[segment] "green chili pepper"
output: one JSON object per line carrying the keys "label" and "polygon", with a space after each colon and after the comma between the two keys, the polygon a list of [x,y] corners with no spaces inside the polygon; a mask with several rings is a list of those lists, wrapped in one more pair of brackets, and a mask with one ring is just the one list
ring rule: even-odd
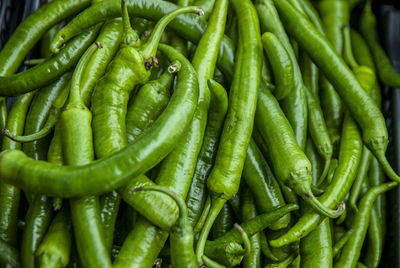
{"label": "green chili pepper", "polygon": [[298,2],[309,19],[318,30],[319,32],[324,34],[325,32],[325,27],[318,12],[311,1],[307,0],[297,0],[297,2]]}
{"label": "green chili pepper", "polygon": [[349,240],[346,244],[342,251],[341,255],[338,261],[335,265],[335,267],[356,267],[358,259],[359,258],[363,241],[367,232],[368,226],[370,219],[370,212],[375,200],[377,196],[397,186],[396,182],[387,183],[373,187],[364,195],[359,204],[359,210],[354,219],[352,225],[353,233]]}
{"label": "green chili pepper", "polygon": [[372,267],[378,267],[380,263],[381,258],[383,251],[384,240],[382,226],[378,213],[378,209],[375,203],[370,212],[371,213],[370,220],[368,228],[368,232],[367,251],[365,257],[365,262],[368,263]]}
{"label": "green chili pepper", "polygon": [[269,246],[265,232],[260,232],[260,236],[261,250],[265,257],[270,260],[274,262],[280,261],[279,260],[272,252]]}
{"label": "green chili pepper", "polygon": [[0,264],[4,266],[5,267],[9,266],[18,268],[20,265],[19,251],[15,248],[6,243],[5,241],[0,239]]}
{"label": "green chili pepper", "polygon": [[294,70],[294,87],[293,91],[282,103],[282,108],[292,127],[298,144],[303,150],[306,144],[307,130],[307,103],[304,86],[302,79],[301,72],[297,62],[296,54],[288,37],[272,1],[273,0],[258,0],[256,6],[257,11],[260,18],[262,29],[273,33],[278,39],[289,54]]}
{"label": "green chili pepper", "polygon": [[360,18],[359,25],[360,30],[368,45],[372,54],[380,80],[385,84],[392,87],[400,87],[400,75],[394,70],[389,58],[387,56],[385,52],[379,43],[379,40],[376,23],[376,19],[372,11],[371,5],[372,1],[371,0],[367,0]]}
{"label": "green chili pepper", "polygon": [[357,206],[357,202],[359,197],[361,193],[361,187],[363,182],[367,180],[367,174],[372,157],[371,153],[370,152],[366,146],[363,146],[363,151],[361,156],[360,163],[358,168],[357,175],[352,187],[350,194],[349,202],[350,206],[354,211],[358,210]]}
{"label": "green chili pepper", "polygon": [[256,12],[250,1],[242,1],[234,0],[232,3],[238,17],[239,39],[239,44],[244,41],[246,45],[246,50],[241,51],[240,46],[237,53],[243,60],[238,59],[235,69],[236,77],[235,75],[231,86],[228,110],[214,166],[207,180],[207,185],[210,192],[211,202],[211,209],[205,224],[200,235],[199,241],[196,248],[196,253],[199,263],[201,263],[205,244],[208,234],[215,219],[222,208],[224,203],[237,193],[244,162],[245,158],[245,154],[251,137],[255,107],[260,79],[261,68],[262,48],[260,37],[259,25]]}
{"label": "green chili pepper", "polygon": [[[0,240],[5,242],[14,247],[17,247],[17,221],[20,197],[20,189],[2,182],[0,184]],[[19,97],[11,109],[7,119],[7,128],[15,133],[22,134],[24,127],[26,115],[35,92],[30,92]],[[20,149],[22,144],[14,142],[7,138],[4,138],[1,149],[5,150],[10,149]]]}
{"label": "green chili pepper", "polygon": [[[77,16],[66,26],[58,34],[52,42],[53,51],[57,51],[62,44],[89,27],[103,21],[108,18],[120,16],[120,6],[118,1],[103,1],[88,8]],[[165,15],[178,8],[177,6],[166,1],[158,0],[136,0],[127,2],[128,9],[130,14],[136,16],[152,20],[158,20]],[[205,21],[195,16],[186,14],[178,17],[168,26],[185,39],[197,44],[206,28]],[[218,60],[218,66],[227,77],[231,78],[233,74],[233,67],[234,51],[232,41],[228,38],[225,35],[221,41],[220,50]],[[211,3],[214,1],[207,1]]]}
{"label": "green chili pepper", "polygon": [[258,98],[255,120],[257,127],[264,139],[268,148],[269,158],[271,159],[276,176],[282,183],[290,187],[299,195],[314,209],[319,213],[325,216],[332,217],[337,217],[341,215],[344,209],[340,204],[338,210],[332,210],[321,204],[311,191],[311,164],[304,153],[298,146],[291,128],[288,122],[279,106],[279,104],[268,90],[261,88]]}
{"label": "green chili pepper", "polygon": [[63,208],[56,216],[52,222],[46,234],[35,253],[36,257],[36,262],[39,267],[66,267],[69,262],[71,247],[72,247],[71,224],[68,211],[66,208]]}
{"label": "green chili pepper", "polygon": [[[185,197],[187,193],[193,173],[195,161],[194,147],[200,147],[198,144],[198,127],[194,128],[191,123],[189,130],[194,133],[187,132],[183,139],[177,144],[175,148],[162,163],[160,170],[157,176],[156,183],[168,187],[172,189],[183,197]],[[142,217],[130,233],[124,243],[114,265],[117,267],[148,267],[158,255],[168,236],[168,233],[159,229],[148,222]],[[160,45],[160,50],[169,57],[170,60],[179,60],[183,66],[178,74],[178,81],[174,92],[174,96],[181,87],[186,91],[194,87],[198,87],[197,75],[192,66],[184,56],[171,47],[164,45]],[[171,100],[169,105],[166,110],[167,111],[173,100]],[[196,140],[192,144],[190,140]]]}
{"label": "green chili pepper", "polygon": [[[252,192],[257,208],[260,213],[265,213],[270,211],[285,204],[280,188],[268,164],[261,153],[253,139],[250,142],[247,150],[247,154],[242,175]],[[286,227],[290,221],[290,214],[288,214],[283,217],[272,224],[270,228],[274,230]]]}
{"label": "green chili pepper", "polygon": [[102,49],[97,50],[92,57],[82,75],[81,87],[80,91],[84,102],[86,106],[90,106],[91,96],[95,85],[105,72],[108,65],[114,56],[118,49],[121,41],[122,33],[122,23],[120,18],[110,20],[106,21],[100,31],[96,41],[100,43],[102,47]]}
{"label": "green chili pepper", "polygon": [[50,44],[59,30],[59,24],[56,24],[51,27],[51,28],[47,30],[41,39],[39,44],[40,50],[40,56],[45,59],[51,57],[52,55],[51,51],[50,50]]}
{"label": "green chili pepper", "polygon": [[329,218],[325,218],[319,226],[305,237],[300,240],[301,267],[332,267],[333,258],[332,253],[332,245],[331,232],[330,227]]}
{"label": "green chili pepper", "polygon": [[[244,256],[243,263],[243,267],[248,268],[252,267],[253,268],[261,267],[261,247],[260,236],[261,232],[259,232],[250,237],[251,246],[251,250],[249,254]],[[248,187],[244,187],[246,188],[242,191],[242,198],[241,196],[242,204],[242,221],[248,221],[257,216],[257,212],[254,201],[252,197],[252,193]]]}
{"label": "green chili pepper", "polygon": [[36,195],[30,205],[25,217],[26,224],[24,228],[22,237],[21,246],[21,263],[22,267],[35,267],[35,253],[41,241],[45,235],[51,220],[52,216],[52,206],[49,197],[42,195]]}
{"label": "green chili pepper", "polygon": [[386,158],[385,153],[388,137],[384,119],[382,114],[372,99],[363,89],[344,62],[333,48],[325,37],[321,35],[305,17],[283,0],[274,0],[288,31],[309,54],[312,59],[323,72],[342,98],[352,115],[360,126],[363,132],[363,139],[365,143],[378,159],[381,163],[386,174],[393,180],[400,181],[400,179],[391,167]]}
{"label": "green chili pepper", "polygon": [[[349,191],[352,184],[355,178],[360,159],[362,146],[362,142],[358,128],[356,124],[348,114],[344,119],[339,158],[339,162],[332,181],[325,190],[324,194],[319,197],[319,201],[327,207],[333,207],[345,197]],[[295,241],[305,236],[317,227],[321,223],[324,218],[314,211],[308,209],[302,216],[294,226],[284,235],[274,240],[270,241],[271,246],[280,247]]]}
{"label": "green chili pepper", "polygon": [[33,90],[45,86],[54,81],[76,64],[86,49],[94,40],[99,29],[99,25],[91,28],[87,31],[69,42],[63,50],[62,52],[48,59],[44,62],[29,69],[28,70],[18,74],[0,77],[1,86],[0,87],[0,96],[16,96]]}
{"label": "green chili pepper", "polygon": [[317,181],[316,186],[318,186],[322,183],[326,176],[328,172],[331,160],[333,153],[333,145],[329,136],[329,132],[326,124],[324,118],[318,97],[312,92],[309,88],[305,87],[306,98],[307,98],[309,120],[309,129],[310,135],[314,143],[319,155],[324,159],[324,164],[321,175]]}
{"label": "green chili pepper", "polygon": [[319,177],[321,175],[322,171],[322,162],[314,145],[310,137],[307,140],[306,148],[305,153],[307,157],[310,161],[312,169],[311,171],[312,175],[312,185],[316,185]]}
{"label": "green chili pepper", "polygon": [[[199,153],[193,178],[186,201],[189,213],[189,219],[193,225],[200,221],[200,217],[205,206],[207,196],[206,187],[206,179],[212,168],[215,157],[217,151],[218,143],[226,113],[228,108],[228,97],[224,88],[219,84],[211,79],[207,81],[211,93],[210,100],[210,104],[207,124],[204,135],[203,143]],[[201,229],[194,228],[196,234],[196,230],[200,231]],[[208,213],[204,215],[206,217]]]}
{"label": "green chili pepper", "polygon": [[[382,194],[377,197],[373,210],[371,213],[371,220],[368,233],[369,238],[367,248],[366,259],[367,263],[370,263],[372,267],[376,267],[379,262],[382,252],[383,242],[385,235],[386,218],[385,213],[385,195]],[[367,44],[360,34],[358,34],[355,30],[351,30],[351,41],[352,49],[355,58],[360,64],[368,67],[375,71],[375,66],[373,58]],[[372,158],[368,174],[369,182],[371,186],[376,186],[381,184],[385,181],[385,176],[379,163],[375,157]],[[372,89],[371,94],[379,108],[381,103],[381,95],[379,83],[376,80],[375,85]]]}
{"label": "green chili pepper", "polygon": [[[327,38],[331,43],[339,54],[342,54],[343,42],[343,37],[341,31],[342,26],[350,22],[349,21],[350,11],[348,1],[338,0],[326,0],[322,1],[319,1],[317,6],[320,13],[322,21],[325,27],[325,34]],[[331,139],[334,146],[335,155],[339,155],[337,151],[339,146],[341,128],[344,114],[344,106],[339,96],[332,85],[325,76],[322,76],[320,81],[321,91],[321,102],[324,112],[324,114]]]}
{"label": "green chili pepper", "polygon": [[332,249],[332,253],[333,257],[339,256],[338,255],[342,249],[349,240],[350,238],[353,234],[353,230],[350,229],[341,236],[335,243]]}
{"label": "green chili pepper", "polygon": [[133,192],[142,191],[157,191],[166,194],[170,197],[174,199],[177,204],[179,208],[179,216],[177,221],[171,230],[170,237],[170,241],[171,259],[173,267],[198,267],[193,247],[193,240],[194,240],[192,227],[190,222],[188,219],[188,211],[184,201],[181,196],[165,187],[161,186],[147,186],[134,189]]}
{"label": "green chili pepper", "polygon": [[275,89],[273,93],[277,100],[281,100],[287,97],[291,92],[292,88],[294,88],[294,75],[293,66],[290,58],[287,52],[278,39],[273,33],[266,32],[262,36],[262,40],[264,48],[269,60],[274,75],[275,85]]}
{"label": "green chili pepper", "polygon": [[54,134],[50,144],[47,156],[48,161],[55,164],[60,166],[64,165],[64,158],[62,149],[61,134],[61,127],[60,123],[57,123],[55,127]]}
{"label": "green chili pepper", "polygon": [[231,207],[230,207],[228,203],[225,203],[223,207],[217,217],[210,232],[213,239],[217,239],[217,238],[222,236],[232,228],[235,222],[234,218],[234,214]]}
{"label": "green chili pepper", "polygon": [[164,110],[168,104],[170,96],[170,88],[172,84],[174,75],[168,71],[165,71],[163,75],[159,79],[151,81],[142,86],[130,104],[129,103],[126,118],[126,134],[128,143],[132,142],[149,128]]}
{"label": "green chili pepper", "polygon": [[304,83],[305,86],[312,92],[317,96],[319,95],[319,70],[315,64],[314,64],[310,58],[304,51],[305,50],[301,50],[299,60],[299,62],[301,70]]}
{"label": "green chili pepper", "polygon": [[[93,44],[85,53],[79,62],[72,78],[71,91],[69,101],[60,117],[60,124],[62,148],[65,158],[66,165],[76,166],[83,165],[94,160],[93,139],[91,126],[92,116],[85,104],[81,96],[80,86],[82,77],[85,69],[89,63],[91,58],[97,49],[97,45]],[[70,200],[72,221],[77,248],[81,263],[87,267],[111,267],[111,261],[105,244],[103,231],[101,225],[98,198],[93,196],[80,198]]]}

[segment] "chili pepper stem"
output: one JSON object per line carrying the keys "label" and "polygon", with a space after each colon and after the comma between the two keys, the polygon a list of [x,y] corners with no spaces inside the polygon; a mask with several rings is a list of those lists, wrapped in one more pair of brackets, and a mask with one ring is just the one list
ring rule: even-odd
{"label": "chili pepper stem", "polygon": [[321,214],[328,217],[332,218],[336,218],[340,216],[344,212],[345,208],[345,204],[344,202],[340,202],[338,205],[338,206],[337,210],[335,210],[329,209],[322,205],[319,201],[315,196],[307,197],[308,194],[307,193],[303,195],[304,200],[314,209]]}
{"label": "chili pepper stem", "polygon": [[158,21],[151,34],[148,40],[141,48],[142,53],[146,56],[145,57],[151,56],[156,54],[156,51],[163,32],[166,26],[177,16],[184,13],[194,12],[201,16],[205,15],[204,14],[203,10],[199,7],[192,7],[194,6],[190,7],[180,8],[169,13],[161,19]]}
{"label": "chili pepper stem", "polygon": [[236,228],[240,234],[242,238],[244,245],[244,247],[246,251],[245,255],[249,255],[252,249],[251,241],[250,240],[247,234],[243,229],[238,223],[235,223],[234,226],[234,228]]}
{"label": "chili pepper stem", "polygon": [[138,47],[140,46],[140,39],[136,32],[135,31],[131,26],[130,20],[127,8],[126,2],[125,0],[121,0],[121,7],[123,26],[123,34],[121,43],[123,46]]}
{"label": "chili pepper stem", "polygon": [[198,262],[200,266],[204,264],[202,258],[204,254],[205,245],[210,231],[219,213],[222,209],[224,205],[226,202],[226,200],[218,197],[215,197],[211,196],[211,206],[210,211],[208,215],[202,230],[201,231],[199,239],[196,248],[196,255]]}

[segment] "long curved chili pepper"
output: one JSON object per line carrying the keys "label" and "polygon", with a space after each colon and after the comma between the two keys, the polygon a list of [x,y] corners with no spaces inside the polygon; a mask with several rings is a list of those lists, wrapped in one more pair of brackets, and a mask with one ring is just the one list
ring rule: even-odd
{"label": "long curved chili pepper", "polygon": [[311,164],[304,153],[297,144],[293,131],[279,106],[279,104],[269,91],[262,87],[258,96],[255,122],[268,148],[269,158],[272,162],[273,168],[278,179],[284,184],[290,187],[299,195],[314,209],[319,213],[325,216],[332,217],[337,217],[341,215],[344,209],[340,204],[338,210],[332,210],[325,206],[315,197],[311,191],[311,184],[312,178],[311,173]]}
{"label": "long curved chili pepper", "polygon": [[[254,268],[261,267],[261,244],[260,239],[261,231],[249,237],[251,244],[251,249],[249,254],[244,256],[243,263],[244,268]],[[241,202],[242,200],[242,208],[241,212],[242,216],[242,221],[248,221],[257,216],[257,212],[255,204],[250,190],[247,186],[242,193]]]}
{"label": "long curved chili pepper", "polygon": [[288,53],[294,68],[294,87],[291,94],[282,102],[282,108],[292,127],[300,148],[304,149],[306,144],[307,130],[307,124],[308,115],[306,95],[305,95],[301,72],[297,62],[296,54],[288,37],[276,10],[271,0],[258,0],[256,6],[257,11],[260,18],[262,29],[271,32],[277,37]]}
{"label": "long curved chili pepper", "polygon": [[263,45],[270,63],[273,73],[274,77],[275,87],[273,93],[277,100],[281,100],[287,97],[291,92],[292,88],[294,88],[294,76],[293,65],[287,51],[282,45],[276,36],[273,33],[267,32],[262,35],[262,39]]}
{"label": "long curved chili pepper", "polygon": [[188,212],[184,199],[176,193],[163,186],[146,186],[137,188],[132,191],[133,193],[139,191],[156,191],[165,194],[174,199],[177,204],[179,208],[179,216],[175,224],[172,228],[170,234],[170,240],[171,260],[173,267],[198,267],[198,264],[195,255],[193,247],[194,236],[193,235],[193,230],[190,222],[188,219]]}
{"label": "long curved chili pepper", "polygon": [[375,16],[372,11],[371,5],[372,1],[371,0],[367,0],[360,18],[359,24],[359,28],[369,47],[375,62],[376,66],[377,73],[381,81],[389,86],[394,87],[400,87],[400,75],[394,70],[392,65],[390,61],[385,52],[379,43],[379,39],[377,29]]}
{"label": "long curved chili pepper", "polygon": [[[114,264],[115,267],[146,267],[151,266],[153,262],[158,255],[168,237],[168,233],[158,228],[149,222],[143,217],[140,218],[126,239]],[[193,145],[197,147],[197,144],[191,144],[183,142],[179,142],[168,158],[164,160],[157,176],[156,183],[162,185],[166,186],[172,189],[183,197],[187,194],[188,189],[190,185],[190,180],[193,174],[189,165],[194,167],[195,162],[193,161],[194,155],[185,151],[186,148],[192,148]],[[180,89],[186,91],[192,89],[193,87],[198,88],[197,74],[188,60],[181,54],[171,47],[166,45],[160,44],[159,48],[163,53],[167,55],[170,60],[178,60],[182,65],[177,77],[177,83],[173,95]],[[167,111],[173,100],[173,96],[168,106],[166,110]],[[181,165],[185,167],[183,171]]]}
{"label": "long curved chili pepper", "polygon": [[[14,141],[25,143],[36,141],[45,137],[51,133],[57,122],[68,97],[70,89],[70,84],[68,83],[71,78],[72,73],[68,73],[63,76],[55,83],[37,93],[32,102],[32,106],[27,117],[29,123],[25,129],[25,133],[31,133],[33,134],[21,135],[13,135],[8,129],[4,129],[3,131],[5,135]],[[35,150],[32,147],[38,147],[37,143],[29,145],[23,145],[25,146],[24,150]],[[33,133],[31,132],[38,130],[37,132]],[[30,146],[32,149],[29,149]]]}
{"label": "long curved chili pepper", "polygon": [[[360,159],[362,148],[362,142],[358,127],[352,118],[348,114],[345,118],[343,125],[342,135],[339,158],[339,162],[332,181],[325,190],[324,194],[319,197],[319,201],[327,207],[334,207],[338,202],[342,201],[349,191],[352,184],[355,178]],[[275,240],[270,241],[270,245],[274,247],[281,247],[297,240],[305,236],[317,227],[321,223],[324,218],[311,209],[306,211],[294,226],[292,226],[288,232]]]}
{"label": "long curved chili pepper", "polygon": [[[252,138],[248,147],[242,175],[246,183],[251,190],[259,213],[266,213],[278,207],[285,205],[285,201],[283,197],[279,186],[268,164],[262,155],[254,140]],[[275,222],[269,227],[274,230],[286,227],[290,221],[290,214],[288,214]]]}
{"label": "long curved chili pepper", "polygon": [[370,218],[370,212],[373,205],[377,196],[397,186],[397,182],[392,182],[373,187],[364,195],[359,204],[359,210],[354,219],[352,225],[353,233],[349,240],[346,244],[342,250],[340,257],[338,261],[335,265],[335,267],[356,267],[358,259],[360,255],[362,244],[368,229],[368,226]]}
{"label": "long curved chili pepper", "polygon": [[[200,231],[197,226],[204,211],[207,196],[206,187],[206,179],[212,168],[213,161],[214,161],[223,124],[228,107],[228,97],[226,91],[220,84],[215,81],[210,79],[208,81],[208,85],[211,94],[210,101],[210,106],[207,125],[205,131],[203,144],[200,150],[196,165],[196,167],[186,201],[188,206],[189,214],[189,219],[194,226],[195,223],[197,227],[195,230]],[[204,215],[206,218],[208,212]]]}
{"label": "long curved chili pepper", "polygon": [[238,55],[242,54],[242,61],[239,60],[235,68],[236,75],[232,83],[227,116],[224,125],[214,166],[207,180],[207,185],[210,192],[211,202],[211,209],[205,224],[200,235],[199,241],[196,248],[196,253],[199,263],[201,263],[205,244],[208,234],[215,219],[225,202],[231,198],[238,191],[240,179],[244,163],[244,157],[250,140],[253,127],[253,120],[255,112],[255,106],[260,80],[262,51],[259,24],[255,8],[250,1],[242,1],[234,0],[232,3],[238,17],[239,35],[239,42],[246,42],[246,50],[238,49]]}
{"label": "long curved chili pepper", "polygon": [[28,92],[46,85],[55,80],[74,66],[87,48],[94,40],[101,25],[97,25],[72,40],[65,47],[62,52],[48,59],[44,62],[31,68],[26,71],[13,75],[0,77],[0,96],[16,96]]}
{"label": "long curved chili pepper", "polygon": [[46,234],[35,253],[36,258],[36,262],[39,267],[65,267],[68,265],[72,246],[71,223],[69,216],[68,208],[64,207],[55,217],[50,225],[48,230]]}
{"label": "long curved chili pepper", "polygon": [[[89,27],[105,20],[108,18],[121,16],[120,6],[118,1],[103,1],[88,8],[79,14],[66,26],[58,34],[52,43],[53,50],[57,51],[60,46],[65,42]],[[178,8],[176,4],[161,0],[128,0],[127,5],[130,15],[144,18],[156,21],[170,12]],[[204,20],[189,14],[178,16],[169,26],[169,27],[185,39],[197,44],[206,28]],[[232,78],[233,72],[233,65],[234,54],[233,43],[228,37],[224,36],[221,42],[217,64],[220,69],[228,78]]]}
{"label": "long curved chili pepper", "polygon": [[[0,184],[0,240],[5,242],[14,247],[17,247],[17,221],[20,197],[20,189],[2,182]],[[21,95],[11,109],[7,119],[7,128],[16,133],[22,134],[23,132],[26,116],[28,110],[35,92],[36,91]],[[7,138],[4,138],[1,149],[5,150],[14,149],[20,149],[22,144],[14,142]]]}
{"label": "long curved chili pepper", "polygon": [[[344,1],[340,0],[336,1],[327,0],[325,1],[319,1],[317,5],[318,11],[320,12],[325,32],[321,32],[319,28],[320,33],[324,34],[334,47],[336,51],[340,54],[342,53],[343,41],[341,30],[343,25],[349,23],[350,10],[349,8],[348,1]],[[342,101],[332,85],[325,76],[321,74],[320,85],[321,103],[326,121],[330,137],[334,146],[334,154],[337,158],[341,131],[344,114],[344,106]]]}
{"label": "long curved chili pepper", "polygon": [[332,242],[329,218],[325,218],[325,220],[314,230],[305,237],[300,240],[300,257],[301,267],[332,267],[333,260],[332,249]]}
{"label": "long curved chili pepper", "polygon": [[217,0],[209,19],[209,25],[200,40],[192,61],[193,66],[198,73],[199,79],[200,92],[205,92],[200,96],[202,103],[198,110],[197,120],[203,120],[201,130],[204,135],[202,138],[202,144],[197,156],[197,161],[189,190],[186,199],[188,205],[189,215],[189,219],[194,227],[203,208],[206,197],[206,179],[210,173],[214,162],[222,127],[228,107],[228,97],[224,88],[212,79],[216,68],[215,65],[218,55],[218,48],[222,42],[226,21],[228,6],[228,1]]}
{"label": "long curved chili pepper", "polygon": [[[371,211],[371,220],[368,233],[369,241],[367,247],[366,262],[371,264],[373,268],[379,263],[382,252],[386,229],[385,200],[385,195],[382,194],[377,197],[373,211]],[[376,71],[375,64],[369,48],[366,42],[361,35],[352,29],[350,33],[352,49],[356,61],[365,66],[369,67],[371,70]],[[371,186],[381,185],[385,179],[385,177],[380,164],[374,156],[371,163],[368,172],[369,181]],[[380,108],[382,98],[378,81],[376,81],[374,86],[370,94]]]}
{"label": "long curved chili pepper", "polygon": [[385,153],[388,141],[388,136],[384,118],[379,109],[372,99],[362,88],[355,76],[345,64],[343,60],[337,53],[329,43],[327,39],[319,33],[311,23],[300,13],[283,0],[274,0],[278,10],[282,16],[286,28],[289,32],[309,54],[309,55],[330,81],[348,108],[352,115],[360,126],[362,130],[364,142],[378,159],[382,165],[385,172],[392,180],[400,181],[399,177],[393,170],[386,158]]}

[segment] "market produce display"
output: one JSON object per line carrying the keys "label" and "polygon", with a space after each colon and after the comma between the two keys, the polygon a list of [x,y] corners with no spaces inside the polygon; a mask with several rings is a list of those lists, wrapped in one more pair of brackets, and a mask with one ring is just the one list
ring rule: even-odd
{"label": "market produce display", "polygon": [[[381,263],[386,231],[385,193],[397,186],[400,180],[385,156],[389,138],[381,108],[381,86],[400,87],[400,78],[380,44],[372,0],[102,0],[53,0],[45,3],[21,22],[0,50],[0,233],[0,267],[339,267],[378,267]],[[14,105],[6,107],[6,98],[16,98]]]}

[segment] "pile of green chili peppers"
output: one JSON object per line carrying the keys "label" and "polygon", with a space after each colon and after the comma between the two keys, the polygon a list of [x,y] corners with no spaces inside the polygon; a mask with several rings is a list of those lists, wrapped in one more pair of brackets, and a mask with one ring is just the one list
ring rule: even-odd
{"label": "pile of green chili peppers", "polygon": [[[386,215],[385,192],[396,187],[400,180],[386,158],[388,134],[381,108],[381,86],[400,87],[400,75],[396,73],[380,44],[371,0],[174,0],[53,0],[44,4],[21,23],[0,51],[0,125],[3,130],[0,139],[0,267],[222,267],[379,267],[386,237]],[[23,61],[31,50],[40,51],[40,58]],[[7,97],[18,97],[14,105],[7,110]],[[16,73],[21,64],[31,66],[25,71]]]}

